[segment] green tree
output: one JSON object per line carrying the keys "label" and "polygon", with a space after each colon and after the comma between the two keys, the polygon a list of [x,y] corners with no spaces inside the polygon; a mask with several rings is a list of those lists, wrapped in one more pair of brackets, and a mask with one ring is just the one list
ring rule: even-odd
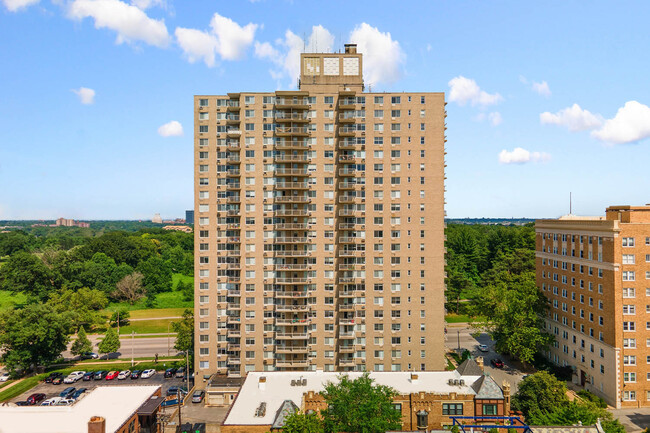
{"label": "green tree", "polygon": [[130,312],[124,308],[120,308],[113,312],[109,320],[109,324],[113,327],[123,326],[127,326],[129,324]]}
{"label": "green tree", "polygon": [[83,326],[81,326],[77,335],[77,339],[73,343],[70,350],[73,355],[80,355],[92,351],[93,346],[91,342],[87,337],[86,332]]}
{"label": "green tree", "polygon": [[139,263],[136,269],[143,274],[143,284],[147,290],[148,293],[158,293],[171,291],[172,285],[172,274],[171,265],[159,257],[151,257],[145,261]]}
{"label": "green tree", "polygon": [[340,375],[338,383],[327,382],[325,389],[321,392],[328,407],[326,410],[321,411],[326,432],[384,433],[388,430],[400,429],[401,424],[401,413],[393,407],[393,398],[398,394],[393,388],[383,385],[374,385],[374,380],[370,378],[368,372],[353,380],[346,375]]}
{"label": "green tree", "polygon": [[82,326],[92,327],[103,324],[105,320],[100,311],[108,305],[108,300],[105,294],[100,290],[83,287],[76,291],[68,289],[52,293],[47,303],[53,307],[57,312],[68,314],[71,320],[71,324],[75,330]]}
{"label": "green tree", "polygon": [[59,276],[46,266],[41,259],[34,255],[23,251],[18,251],[12,255],[0,269],[0,288],[11,291],[15,293],[23,293],[32,296],[41,301],[45,301],[50,293],[60,287],[60,283]]}
{"label": "green tree", "polygon": [[40,304],[30,304],[20,309],[8,310],[0,313],[0,351],[2,355],[0,359],[6,364],[10,371],[14,372],[18,369],[24,371],[40,366],[48,365],[58,359],[67,346],[71,330],[69,318],[65,315],[57,313],[51,306]]}
{"label": "green tree", "polygon": [[174,348],[181,352],[193,352],[194,336],[194,316],[192,310],[186,309],[184,312],[181,321],[173,322],[171,326],[176,335],[176,342]]}
{"label": "green tree", "polygon": [[307,414],[297,411],[286,417],[284,422],[283,433],[324,433],[323,422],[316,413],[311,413]]}
{"label": "green tree", "polygon": [[568,399],[566,395],[567,389],[566,384],[549,373],[545,371],[540,371],[527,377],[519,383],[517,392],[512,399],[512,407],[517,410],[521,411],[529,422],[531,417],[539,416],[544,413],[548,413],[553,412],[556,408],[567,405]]}
{"label": "green tree", "polygon": [[142,284],[143,276],[140,272],[135,272],[131,274],[124,276],[117,284],[112,296],[115,299],[128,301],[132,305],[137,301],[146,295],[146,291]]}
{"label": "green tree", "polygon": [[103,354],[107,354],[107,359],[109,354],[113,353],[118,351],[121,346],[121,341],[120,343],[119,337],[115,329],[110,326],[104,338],[99,342],[98,347],[99,353]]}

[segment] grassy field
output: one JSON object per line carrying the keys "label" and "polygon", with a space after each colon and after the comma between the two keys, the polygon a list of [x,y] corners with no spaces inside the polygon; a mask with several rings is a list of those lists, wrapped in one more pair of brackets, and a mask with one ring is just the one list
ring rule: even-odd
{"label": "grassy field", "polygon": [[445,316],[445,322],[450,323],[460,323],[477,322],[481,322],[485,321],[485,317],[473,317],[466,315],[449,314]]}
{"label": "grassy field", "polygon": [[22,303],[26,301],[26,296],[22,294],[12,294],[10,291],[0,290],[0,311],[12,307],[13,305]]}
{"label": "grassy field", "polygon": [[120,335],[130,335],[133,330],[136,334],[159,333],[167,333],[168,331],[172,332],[171,326],[168,324],[179,319],[151,319],[153,320],[133,321],[127,326],[120,326]]}
{"label": "grassy field", "polygon": [[168,308],[164,309],[135,310],[130,312],[130,319],[144,319],[166,317],[181,317],[186,308]]}
{"label": "grassy field", "polygon": [[[155,305],[152,309],[173,309],[178,308],[183,309],[188,308],[193,309],[193,301],[184,301],[182,293],[176,290],[177,287],[180,281],[191,284],[193,284],[193,277],[180,274],[173,274],[172,279],[172,283],[173,291],[161,293],[157,295]],[[129,311],[140,310],[148,310],[144,298],[132,305],[126,302],[115,303],[115,302],[110,303],[106,310],[111,311],[115,311],[118,309],[125,309]]]}

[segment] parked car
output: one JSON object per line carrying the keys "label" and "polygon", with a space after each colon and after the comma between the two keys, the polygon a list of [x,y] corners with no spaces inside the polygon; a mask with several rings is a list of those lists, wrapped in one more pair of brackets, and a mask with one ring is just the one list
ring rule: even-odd
{"label": "parked car", "polygon": [[71,398],[76,400],[77,399],[83,394],[87,391],[87,388],[78,388],[74,393]]}
{"label": "parked car", "polygon": [[93,379],[94,380],[101,380],[105,378],[109,372],[101,370],[103,371],[99,371],[95,372]]}
{"label": "parked car", "polygon": [[64,376],[62,375],[58,376],[57,375],[54,379],[53,378],[51,383],[54,385],[59,385],[63,383],[64,383]]}
{"label": "parked car", "polygon": [[153,369],[149,369],[142,371],[142,372],[140,376],[143,379],[147,379],[155,375],[156,371]]}
{"label": "parked car", "polygon": [[484,344],[480,344],[478,347],[478,350],[482,352],[488,352],[489,350],[488,346]]}
{"label": "parked car", "polygon": [[176,379],[177,378],[183,378],[185,377],[185,373],[186,371],[185,367],[179,367],[175,374]]}
{"label": "parked car", "polygon": [[140,377],[141,373],[141,371],[139,370],[135,370],[131,372],[131,378],[132,380],[137,379]]}
{"label": "parked car", "polygon": [[75,371],[71,373],[64,379],[64,383],[68,384],[77,382],[78,380],[82,379],[86,372],[84,371]]}
{"label": "parked car", "polygon": [[73,395],[76,390],[76,388],[74,387],[67,387],[69,388],[65,388],[59,395],[61,398],[65,398],[65,399],[69,398]]}
{"label": "parked car", "polygon": [[111,371],[107,373],[105,377],[106,380],[112,380],[118,377],[119,373],[118,371]]}
{"label": "parked car", "polygon": [[93,378],[95,374],[95,372],[86,372],[83,377],[82,380],[85,381],[91,381]]}
{"label": "parked car", "polygon": [[496,358],[491,360],[491,364],[496,368],[502,368],[504,367],[504,363],[498,358]]}
{"label": "parked car", "polygon": [[131,371],[130,370],[126,370],[119,372],[117,379],[119,380],[123,380],[131,376]]}
{"label": "parked car", "polygon": [[176,368],[168,368],[166,371],[165,369],[164,378],[173,378],[177,370]]}
{"label": "parked car", "polygon": [[0,373],[0,382],[5,382],[10,379],[10,374],[7,372],[3,372],[5,373]]}
{"label": "parked car", "polygon": [[42,402],[41,405],[42,406],[51,406],[55,405],[58,401],[62,400],[62,397],[53,397]]}
{"label": "parked car", "polygon": [[86,352],[81,355],[81,359],[98,359],[99,357],[100,356],[96,353],[92,352]]}
{"label": "parked car", "polygon": [[17,406],[30,406],[30,403],[27,401],[19,401],[14,403]]}
{"label": "parked car", "polygon": [[171,386],[167,391],[167,396],[175,396],[180,392],[182,396],[183,396],[187,395],[188,391],[185,387],[175,386]]}
{"label": "parked car", "polygon": [[35,405],[39,403],[45,399],[46,395],[43,393],[37,393],[30,395],[26,400],[29,405]]}
{"label": "parked car", "polygon": [[194,392],[192,396],[192,403],[200,403],[202,402],[205,395],[205,391],[201,390],[198,390]]}
{"label": "parked car", "polygon": [[64,398],[60,400],[54,405],[59,406],[67,406],[72,405],[75,401],[74,399],[70,398]]}
{"label": "parked car", "polygon": [[58,372],[51,372],[49,376],[45,378],[45,383],[52,383],[55,378],[58,377],[64,378],[63,377],[62,373]]}

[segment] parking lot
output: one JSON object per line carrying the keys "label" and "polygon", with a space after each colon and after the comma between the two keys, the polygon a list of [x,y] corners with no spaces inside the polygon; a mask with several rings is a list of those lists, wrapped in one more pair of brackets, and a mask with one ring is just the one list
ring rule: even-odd
{"label": "parking lot", "polygon": [[42,383],[15,398],[10,401],[14,402],[25,401],[31,394],[40,393],[46,394],[46,399],[57,397],[66,388],[71,386],[78,389],[85,388],[89,391],[99,386],[127,386],[162,385],[163,396],[171,386],[185,386],[185,382],[179,378],[169,378],[165,379],[163,376],[164,372],[159,370],[153,377],[146,379],[139,378],[134,380],[130,379],[118,380],[119,379],[108,380],[96,380],[86,381],[80,380],[72,384],[65,384],[53,385],[49,383]]}

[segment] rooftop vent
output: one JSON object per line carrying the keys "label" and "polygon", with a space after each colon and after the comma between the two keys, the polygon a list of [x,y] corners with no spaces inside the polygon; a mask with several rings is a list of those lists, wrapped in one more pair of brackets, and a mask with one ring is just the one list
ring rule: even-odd
{"label": "rooftop vent", "polygon": [[255,411],[255,417],[264,417],[266,413],[266,402],[261,402],[257,409]]}

